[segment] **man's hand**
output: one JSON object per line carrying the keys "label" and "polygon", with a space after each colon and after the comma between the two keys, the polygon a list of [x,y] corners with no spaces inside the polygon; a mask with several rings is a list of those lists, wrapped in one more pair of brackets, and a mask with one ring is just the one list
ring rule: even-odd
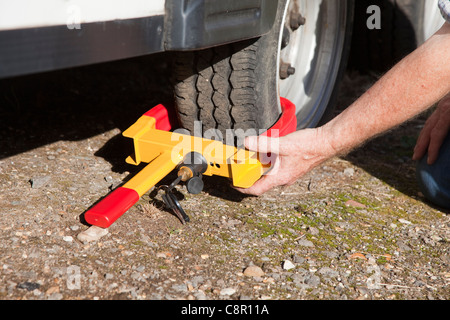
{"label": "man's hand", "polygon": [[247,189],[237,188],[242,193],[254,195],[260,195],[277,186],[292,185],[296,180],[315,167],[326,160],[334,156],[334,151],[330,146],[327,140],[323,135],[321,127],[316,129],[306,129],[298,131],[284,137],[278,138],[269,138],[264,136],[254,137],[247,137],[245,141],[245,145],[247,149],[261,153],[267,154],[271,153],[271,158],[275,158],[272,168],[267,174],[262,177],[251,187]]}
{"label": "man's hand", "polygon": [[428,152],[427,164],[432,165],[437,159],[439,154],[439,150],[443,142],[450,130],[450,93],[445,98],[440,101],[436,110],[435,111],[426,122],[418,138],[414,151],[413,160],[419,160]]}

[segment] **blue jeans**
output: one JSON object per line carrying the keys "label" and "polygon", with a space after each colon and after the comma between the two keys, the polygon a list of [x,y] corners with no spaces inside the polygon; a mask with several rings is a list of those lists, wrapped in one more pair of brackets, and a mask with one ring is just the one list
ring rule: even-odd
{"label": "blue jeans", "polygon": [[450,133],[446,138],[440,149],[439,156],[436,162],[432,165],[427,165],[427,154],[417,163],[416,177],[417,176],[419,187],[424,196],[432,203],[443,208],[450,209]]}

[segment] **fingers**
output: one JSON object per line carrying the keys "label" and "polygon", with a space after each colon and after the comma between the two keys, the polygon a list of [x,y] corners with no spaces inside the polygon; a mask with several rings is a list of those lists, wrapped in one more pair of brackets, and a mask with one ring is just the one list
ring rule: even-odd
{"label": "fingers", "polygon": [[412,159],[415,161],[420,160],[426,153],[428,149],[430,142],[431,137],[431,133],[433,129],[438,121],[438,116],[436,112],[434,112],[426,122],[421,132],[420,133],[414,149],[414,153]]}
{"label": "fingers", "polygon": [[258,152],[263,153],[274,153],[279,154],[279,139],[277,138],[272,138],[264,136],[251,136],[246,138],[244,143],[246,148],[249,150]]}
{"label": "fingers", "polygon": [[283,173],[279,171],[283,170],[280,167],[281,161],[278,159],[276,160],[271,170],[265,175],[264,175],[249,188],[245,189],[241,188],[235,188],[242,193],[252,195],[259,196],[273,188],[281,185],[285,185],[287,183],[283,179],[283,175],[279,175]]}
{"label": "fingers", "polygon": [[262,176],[252,187],[245,189],[241,188],[237,188],[235,189],[242,193],[250,195],[259,196],[263,194],[273,188],[277,186],[272,179],[268,176]]}
{"label": "fingers", "polygon": [[421,159],[425,154],[429,145],[430,141],[430,136],[429,132],[425,133],[422,131],[417,141],[416,146],[415,146],[413,155],[412,160],[417,161]]}
{"label": "fingers", "polygon": [[427,163],[430,165],[436,162],[437,159],[439,155],[439,150],[447,135],[449,130],[448,125],[447,123],[443,124],[440,120],[435,127],[433,129],[430,134],[430,140],[428,148],[428,154]]}
{"label": "fingers", "polygon": [[448,133],[450,128],[450,112],[444,111],[443,103],[440,103],[441,108],[438,108],[430,117],[426,122],[424,127],[420,133],[415,147],[414,149],[413,160],[420,160],[428,152],[427,163],[430,165],[436,162],[438,158],[440,148]]}

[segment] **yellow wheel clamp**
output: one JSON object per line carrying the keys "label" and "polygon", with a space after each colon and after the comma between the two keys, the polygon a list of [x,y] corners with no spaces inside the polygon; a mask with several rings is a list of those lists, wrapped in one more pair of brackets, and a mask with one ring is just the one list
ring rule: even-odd
{"label": "yellow wheel clamp", "polygon": [[[142,162],[149,164],[123,185],[117,188],[91,208],[85,212],[84,217],[87,223],[104,228],[108,227],[135,204],[141,197],[176,168],[178,178],[169,186],[163,186],[166,192],[163,198],[166,205],[173,210],[183,223],[189,221],[189,217],[185,213],[171,190],[179,181],[184,181],[189,193],[199,193],[203,188],[202,175],[210,176],[215,175],[230,178],[233,185],[242,188],[249,188],[264,174],[270,169],[270,164],[264,164],[260,161],[257,153],[221,143],[223,142],[167,131],[171,129],[168,119],[168,113],[164,106],[158,105],[142,116],[130,127],[123,132],[123,136],[133,139],[134,153],[125,160],[128,164],[138,165]],[[282,99],[283,114],[275,126],[264,134],[270,136],[278,136],[294,131],[296,126],[295,107],[287,99]]]}

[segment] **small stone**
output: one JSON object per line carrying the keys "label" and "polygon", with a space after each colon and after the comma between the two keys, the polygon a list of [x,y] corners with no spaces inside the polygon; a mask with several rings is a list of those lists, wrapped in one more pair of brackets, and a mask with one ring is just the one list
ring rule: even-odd
{"label": "small stone", "polygon": [[290,270],[295,268],[295,265],[289,260],[285,260],[283,263],[283,269],[286,270]]}
{"label": "small stone", "polygon": [[354,175],[355,171],[353,168],[346,168],[344,171],[344,175],[349,176],[347,177],[352,177]]}
{"label": "small stone", "polygon": [[364,208],[366,207],[365,205],[358,202],[354,200],[349,200],[345,202],[345,206],[350,207],[360,208]]}
{"label": "small stone", "polygon": [[61,293],[57,292],[53,293],[48,297],[48,300],[61,300],[63,299],[63,295]]}
{"label": "small stone", "polygon": [[409,224],[407,225],[413,224],[411,222],[405,219],[401,218],[397,220],[399,221],[399,222],[403,224]]}
{"label": "small stone", "polygon": [[342,283],[338,283],[338,284],[335,288],[338,292],[342,292],[345,288],[343,284]]}
{"label": "small stone", "polygon": [[199,291],[193,294],[196,299],[199,300],[207,300],[207,298],[206,294],[202,291]]}
{"label": "small stone", "polygon": [[397,241],[397,244],[400,251],[408,252],[412,250],[411,247],[410,247],[402,241]]}
{"label": "small stone", "polygon": [[17,288],[22,289],[24,289],[28,291],[32,291],[36,289],[39,289],[40,285],[40,284],[32,282],[24,282],[17,285]]}
{"label": "small stone", "polygon": [[220,291],[220,295],[226,295],[230,296],[234,294],[236,291],[235,289],[231,288],[225,288],[221,290]]}
{"label": "small stone", "polygon": [[329,258],[334,259],[338,257],[340,255],[336,252],[332,251],[324,251],[323,254]]}
{"label": "small stone", "polygon": [[157,252],[156,255],[157,258],[166,258],[167,256],[165,252]]}
{"label": "small stone", "polygon": [[313,241],[312,243],[311,241],[304,239],[302,239],[298,241],[298,245],[306,247],[314,247]]}
{"label": "small stone", "polygon": [[305,277],[305,284],[306,284],[312,287],[317,287],[320,283],[320,278],[317,276],[313,275],[309,275]]}
{"label": "small stone", "polygon": [[319,230],[317,228],[313,227],[309,227],[309,232],[313,235],[317,235],[319,234]]}
{"label": "small stone", "polygon": [[299,264],[301,264],[305,262],[305,258],[302,257],[298,255],[294,255],[293,258],[293,262]]}
{"label": "small stone", "polygon": [[108,234],[108,229],[102,228],[95,226],[91,226],[90,228],[82,232],[77,235],[77,239],[83,242],[87,242],[96,241],[107,234]]}
{"label": "small stone", "polygon": [[51,177],[49,176],[44,176],[40,177],[34,177],[29,180],[29,181],[31,184],[31,188],[35,189],[40,188],[44,186],[50,181]]}
{"label": "small stone", "polygon": [[104,276],[105,280],[108,280],[113,279],[114,276],[110,273],[106,273]]}
{"label": "small stone", "polygon": [[188,288],[187,285],[183,283],[184,284],[176,284],[172,285],[172,289],[173,289],[179,292],[186,293],[188,292]]}
{"label": "small stone", "polygon": [[52,287],[51,287],[48,289],[47,290],[45,293],[47,295],[51,295],[55,293],[58,293],[60,290],[58,286],[54,286]]}
{"label": "small stone", "polygon": [[265,275],[264,271],[259,267],[253,265],[246,268],[243,273],[245,276],[254,277],[261,277]]}
{"label": "small stone", "polygon": [[197,287],[205,281],[205,280],[203,276],[195,276],[190,280],[192,281],[190,281],[193,287]]}
{"label": "small stone", "polygon": [[65,242],[72,242],[73,241],[73,237],[71,236],[64,236],[63,239]]}
{"label": "small stone", "polygon": [[441,237],[437,235],[433,235],[432,234],[431,239],[437,242],[439,242],[443,241],[443,237],[442,239]]}
{"label": "small stone", "polygon": [[363,260],[367,260],[366,256],[364,254],[356,252],[356,253],[351,254],[349,257],[349,259],[354,260],[360,259]]}
{"label": "small stone", "polygon": [[339,273],[335,270],[332,269],[328,267],[321,267],[323,268],[319,269],[318,273],[327,277],[333,278],[334,277],[338,277],[339,275]]}

